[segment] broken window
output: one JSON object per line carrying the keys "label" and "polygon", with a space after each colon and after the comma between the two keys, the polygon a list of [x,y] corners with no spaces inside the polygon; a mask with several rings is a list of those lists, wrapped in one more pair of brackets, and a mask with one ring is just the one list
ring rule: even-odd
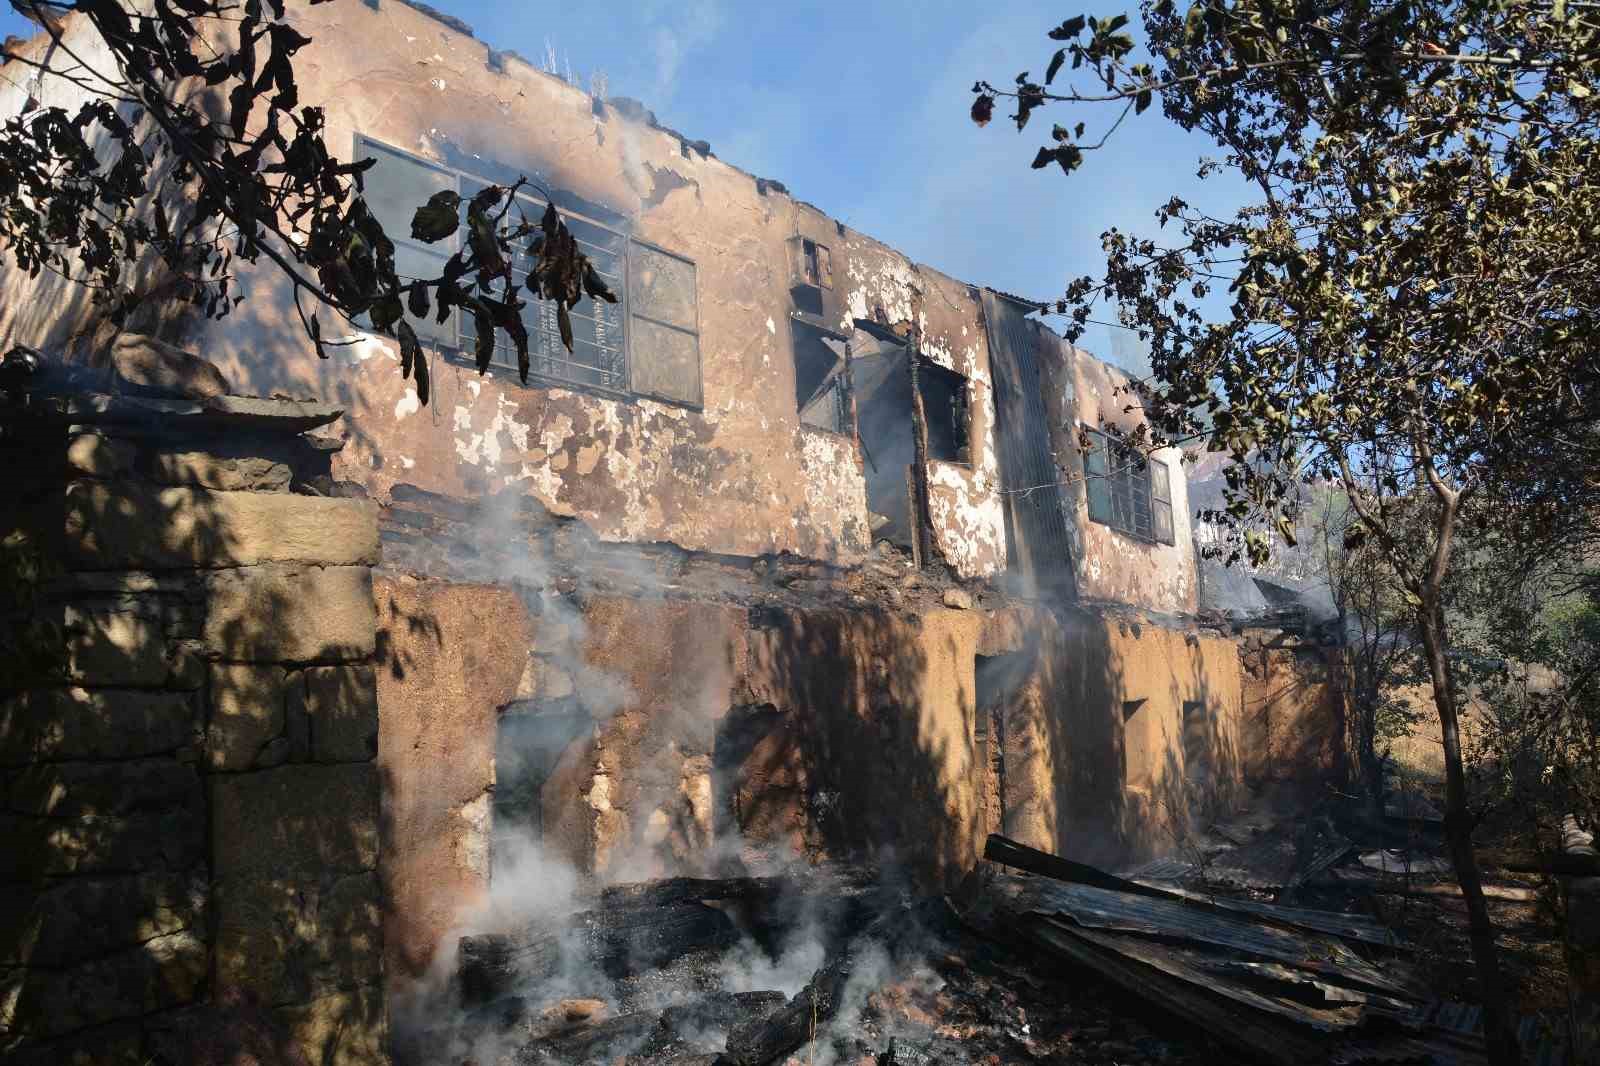
{"label": "broken window", "polygon": [[[522,289],[522,317],[529,334],[530,374],[549,382],[645,396],[697,406],[702,402],[695,265],[688,260],[630,238],[601,221],[563,207],[562,218],[595,269],[618,298],[618,304],[589,299],[569,311],[574,343],[570,352],[561,339],[556,303],[535,299]],[[454,189],[466,201],[490,183],[467,174],[428,163],[362,137],[357,151],[379,159],[364,179],[367,202],[396,244],[397,267],[402,277],[438,277],[447,258],[461,246],[465,228],[456,236],[428,246],[409,240],[411,214],[435,192]],[[407,316],[420,338],[459,352],[476,350],[476,324],[471,315],[453,313],[443,322]],[[517,354],[508,337],[497,331],[491,364],[516,370]],[[516,209],[535,222],[547,207],[539,197],[519,195]],[[520,287],[533,261],[523,248],[512,262],[512,277]]]}
{"label": "broken window", "polygon": [[1124,456],[1114,449],[1108,436],[1098,431],[1085,430],[1091,444],[1085,455],[1085,475],[1089,517],[1094,521],[1142,539],[1169,545],[1174,543],[1171,501],[1170,470],[1163,462],[1134,454]]}
{"label": "broken window", "polygon": [[810,286],[823,289],[832,289],[831,254],[829,248],[808,238],[796,237],[791,240],[793,260],[794,284]]}
{"label": "broken window", "polygon": [[922,397],[927,427],[928,458],[956,463],[969,463],[969,422],[967,378],[919,356],[918,371],[918,387]]}
{"label": "broken window", "polygon": [[572,704],[536,704],[517,702],[508,706],[498,719],[496,736],[492,863],[497,863],[517,853],[517,844],[542,838],[544,817],[542,792],[563,752],[591,725],[587,714]]}
{"label": "broken window", "polygon": [[791,334],[794,354],[796,401],[802,425],[844,434],[851,433],[851,421],[844,339],[819,325],[796,318],[791,320]]}

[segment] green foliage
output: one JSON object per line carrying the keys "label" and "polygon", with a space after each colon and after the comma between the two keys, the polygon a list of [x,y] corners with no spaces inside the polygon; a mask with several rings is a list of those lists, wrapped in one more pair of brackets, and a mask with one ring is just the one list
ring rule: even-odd
{"label": "green foliage", "polygon": [[[1068,43],[1047,84],[1068,60],[1083,82],[1056,92],[1021,75],[1014,90],[975,85],[979,99],[1013,98],[1019,129],[1036,109],[1052,102],[1115,104],[1119,122],[1155,95],[1172,122],[1211,136],[1227,155],[1206,169],[1229,168],[1254,185],[1260,198],[1233,218],[1212,218],[1174,197],[1156,215],[1177,238],[1164,242],[1108,231],[1106,274],[1073,282],[1060,305],[1075,337],[1099,300],[1111,301],[1151,345],[1154,374],[1141,399],[1161,434],[1174,441],[1208,430],[1208,448],[1231,453],[1242,465],[1231,495],[1239,525],[1293,523],[1294,481],[1357,479],[1372,510],[1427,483],[1430,470],[1456,489],[1485,482],[1514,443],[1573,418],[1593,418],[1597,365],[1590,350],[1599,300],[1593,248],[1600,237],[1600,168],[1593,83],[1600,68],[1600,16],[1586,8],[1557,13],[1536,2],[1324,6],[1316,18],[1277,0],[1202,1],[1184,11],[1165,1],[1144,8],[1145,63],[1118,19],[1071,18],[1048,35]],[[1033,165],[1077,169],[1086,150],[1080,122],[1075,135],[1059,125]],[[1360,523],[1368,533],[1386,521],[1376,513]],[[1226,293],[1232,305],[1219,317],[1213,302]]]}
{"label": "green foliage", "polygon": [[1151,348],[1152,378],[1137,389],[1156,445],[1199,438],[1231,458],[1222,518],[1236,533],[1233,554],[1260,562],[1298,527],[1305,483],[1339,482],[1355,517],[1345,541],[1353,550],[1371,542],[1414,619],[1440,718],[1446,770],[1446,833],[1465,893],[1493,1063],[1517,1062],[1516,1039],[1502,993],[1493,932],[1474,864],[1447,615],[1452,551],[1459,532],[1510,543],[1549,544],[1593,523],[1600,481],[1589,475],[1600,408],[1600,368],[1592,339],[1600,333],[1600,199],[1600,9],[1533,0],[1296,4],[1283,0],[1200,0],[1186,9],[1158,0],[1143,6],[1143,54],[1118,20],[1070,19],[1048,34],[1066,47],[1041,85],[1024,73],[1004,92],[981,80],[973,88],[981,104],[1012,98],[1019,131],[1041,106],[1111,104],[1117,115],[1094,145],[1061,127],[1033,163],[1071,171],[1126,120],[1158,98],[1166,119],[1212,139],[1223,154],[1199,173],[1233,172],[1260,194],[1231,218],[1212,217],[1174,196],[1156,211],[1162,240],[1105,232],[1106,272],[1072,282],[1057,307],[1075,340],[1098,302],[1107,300]]}
{"label": "green foliage", "polygon": [[[76,110],[36,106],[0,125],[0,242],[18,268],[35,277],[47,270],[90,288],[112,322],[121,322],[139,302],[158,262],[177,283],[175,288],[206,316],[221,319],[245,298],[229,268],[266,259],[289,279],[305,331],[323,358],[328,346],[319,311],[353,322],[366,315],[379,330],[395,330],[422,403],[428,403],[428,379],[415,334],[400,321],[402,304],[446,318],[455,307],[477,319],[481,373],[498,329],[517,347],[523,380],[529,371],[522,294],[509,265],[524,244],[538,264],[525,283],[527,297],[556,301],[565,345],[572,347],[568,310],[585,297],[614,300],[552,207],[540,222],[507,218],[519,186],[487,188],[465,206],[469,241],[434,278],[405,278],[396,273],[394,245],[362,199],[362,175],[376,160],[342,161],[326,144],[323,110],[300,100],[293,59],[311,41],[286,22],[283,0],[158,0],[152,5],[126,0],[81,0],[65,5],[11,0],[12,7],[42,25],[55,44],[43,61],[9,57],[82,90],[86,101]],[[432,243],[456,232],[462,205],[456,193],[440,193],[416,210],[411,236]],[[74,12],[97,34],[115,69],[102,71],[82,61],[62,31],[61,12]]]}

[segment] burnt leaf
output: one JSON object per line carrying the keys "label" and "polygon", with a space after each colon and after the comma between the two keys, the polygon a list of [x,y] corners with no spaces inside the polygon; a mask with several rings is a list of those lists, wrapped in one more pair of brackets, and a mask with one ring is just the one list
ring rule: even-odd
{"label": "burnt leaf", "polygon": [[592,264],[586,260],[584,266],[583,288],[588,297],[602,299],[611,304],[618,303],[618,298],[610,289],[596,271]]}
{"label": "burnt leaf", "polygon": [[1050,84],[1063,65],[1065,61],[1067,53],[1066,49],[1059,49],[1054,54],[1048,66],[1045,80],[1045,84]]}
{"label": "burnt leaf", "polygon": [[557,310],[558,326],[563,344],[570,353],[573,349],[574,343],[574,336],[570,316],[565,303],[558,303]]}
{"label": "burnt leaf", "polygon": [[403,312],[401,301],[397,293],[392,293],[374,301],[369,312],[372,325],[380,331],[389,331],[402,317]]}
{"label": "burnt leaf", "polygon": [[411,314],[418,318],[426,318],[429,312],[429,302],[426,285],[419,281],[412,284],[408,294],[408,308]]}
{"label": "burnt leaf", "polygon": [[430,393],[430,380],[429,367],[426,355],[419,347],[414,364],[414,380],[420,404],[425,406],[429,403]]}
{"label": "burnt leaf", "polygon": [[425,205],[416,209],[411,226],[411,238],[428,243],[434,243],[450,236],[457,230],[459,219],[460,195],[452,190],[444,190],[434,194]]}
{"label": "burnt leaf", "polygon": [[486,372],[492,360],[495,334],[495,320],[490,310],[480,301],[474,300],[471,307],[474,318],[476,337],[476,364],[478,372],[482,374]]}
{"label": "burnt leaf", "polygon": [[1047,36],[1055,41],[1067,40],[1077,36],[1084,28],[1086,24],[1086,16],[1078,15],[1064,21],[1057,27],[1049,31]]}
{"label": "burnt leaf", "polygon": [[395,332],[401,351],[401,367],[403,380],[410,377],[414,366],[421,358],[420,345],[417,335],[409,323],[402,320],[398,324]]}
{"label": "burnt leaf", "polygon": [[230,111],[230,123],[236,135],[243,139],[256,96],[256,93],[248,83],[239,83],[229,93]]}
{"label": "burnt leaf", "polygon": [[972,104],[971,113],[972,121],[981,127],[986,125],[992,120],[995,98],[991,95],[984,93],[977,96]]}

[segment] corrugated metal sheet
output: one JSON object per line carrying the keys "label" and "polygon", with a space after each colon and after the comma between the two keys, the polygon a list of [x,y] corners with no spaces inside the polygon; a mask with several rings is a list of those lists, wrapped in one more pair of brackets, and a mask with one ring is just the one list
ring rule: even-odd
{"label": "corrugated metal sheet", "polygon": [[1021,571],[1045,585],[1061,587],[1070,595],[1072,576],[1071,544],[1065,514],[1061,477],[1051,452],[1049,419],[1046,412],[1037,351],[1039,327],[1025,318],[1026,308],[1000,294],[985,289],[983,296],[996,410],[996,435],[1002,488],[1005,493],[1009,560]]}

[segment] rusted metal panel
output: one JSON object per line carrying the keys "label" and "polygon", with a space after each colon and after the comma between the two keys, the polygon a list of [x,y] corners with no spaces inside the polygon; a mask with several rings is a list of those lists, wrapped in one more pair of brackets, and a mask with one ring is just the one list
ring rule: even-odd
{"label": "rusted metal panel", "polygon": [[990,290],[983,291],[983,303],[994,385],[1000,478],[1008,515],[1008,562],[1045,585],[1059,587],[1070,595],[1074,591],[1071,541],[1064,510],[1065,503],[1059,482],[1063,479],[1050,451],[1050,435],[1036,348],[1036,328],[1025,316],[1029,308]]}

